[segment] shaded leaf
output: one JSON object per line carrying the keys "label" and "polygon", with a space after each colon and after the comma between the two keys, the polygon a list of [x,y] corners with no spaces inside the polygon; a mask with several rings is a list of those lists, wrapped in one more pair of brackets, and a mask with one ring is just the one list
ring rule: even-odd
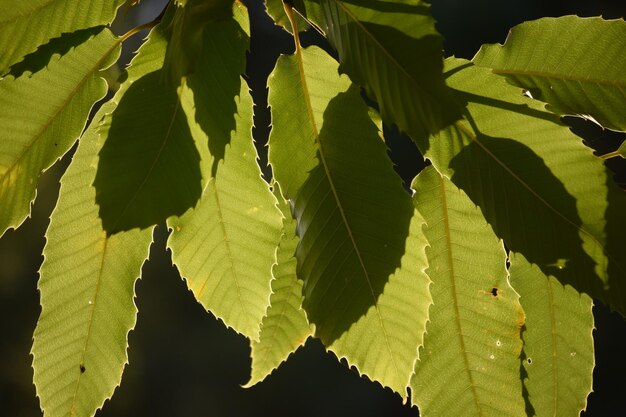
{"label": "shaded leaf", "polygon": [[612,180],[612,176],[588,147],[540,103],[523,96],[521,91],[487,69],[475,67],[465,60],[451,59],[447,62],[449,84],[468,105],[465,118],[432,138],[427,156],[441,173],[450,178],[478,205],[498,236],[504,239],[509,249],[523,254],[528,261],[539,266],[545,274],[554,276],[563,284],[570,284],[579,291],[603,300],[622,313],[626,313],[626,267],[625,263],[626,243],[619,235],[626,229],[626,196]]}
{"label": "shaded leaf", "polygon": [[570,416],[578,415],[585,409],[587,397],[592,390],[592,377],[594,365],[594,350],[592,332],[594,325],[592,310],[592,300],[587,295],[579,293],[569,286],[563,286],[552,276],[548,277],[519,254],[510,253],[510,267],[511,283],[520,295],[520,301],[526,314],[525,330],[522,335],[524,342],[524,357],[522,363],[527,375],[523,382],[529,394],[529,399],[537,417],[548,416]]}
{"label": "shaded leaf", "polygon": [[524,313],[519,302],[519,296],[509,284],[505,265],[506,255],[499,239],[495,236],[478,209],[465,194],[431,168],[427,168],[417,176],[412,185],[416,192],[414,199],[417,208],[427,222],[424,230],[429,246],[425,249],[428,260],[427,272],[433,283],[431,289],[433,300],[426,336],[411,384],[412,398],[423,415],[444,416],[525,416],[525,406],[522,395],[519,356],[522,346],[520,333],[524,320]]}
{"label": "shaded leaf", "polygon": [[279,191],[275,191],[283,217],[283,233],[277,251],[277,262],[272,269],[274,278],[271,283],[272,293],[270,297],[270,304],[261,324],[261,329],[259,341],[252,341],[251,346],[252,367],[250,380],[244,387],[249,387],[263,380],[296,350],[305,343],[309,336],[313,335],[313,328],[309,324],[305,312],[302,308],[302,281],[297,279],[295,253],[298,242],[296,234],[296,222],[292,217],[288,202],[284,200]]}
{"label": "shaded leaf", "polygon": [[178,1],[171,26],[171,38],[167,50],[164,63],[169,78],[173,86],[177,86],[180,82],[182,77],[194,72],[197,59],[200,56],[205,38],[202,33],[211,22],[223,20],[228,21],[232,16],[233,0],[187,0]]}
{"label": "shaded leaf", "polygon": [[442,74],[442,38],[436,30],[427,3],[417,0],[412,2],[393,0],[319,0],[323,10],[322,28],[326,33],[332,45],[337,49],[342,72],[347,73],[355,83],[364,86],[368,96],[378,103],[383,120],[390,124],[396,124],[404,131],[416,137],[428,132],[434,133],[460,117],[459,110],[444,82]]}
{"label": "shaded leaf", "polygon": [[[275,253],[281,234],[281,213],[276,207],[276,200],[263,179],[256,161],[257,155],[252,140],[252,100],[244,83],[237,102],[236,128],[227,147],[223,161],[219,162],[215,176],[210,177],[210,170],[213,162],[207,148],[202,148],[202,170],[207,179],[198,205],[178,218],[170,218],[167,225],[173,230],[168,242],[174,262],[198,301],[228,326],[253,340],[259,340],[260,325],[269,303],[272,266],[275,262]],[[187,90],[183,95],[183,104],[188,114],[193,114],[192,97],[186,97],[191,90]],[[198,141],[202,143],[200,135]]]}
{"label": "shaded leaf", "polygon": [[410,201],[392,167],[377,127],[370,119],[357,87],[337,73],[337,63],[316,46],[304,49],[298,48],[295,55],[281,57],[269,81],[273,128],[271,133],[269,155],[274,175],[287,197],[293,201],[300,239],[297,251],[298,274],[304,281],[304,306],[310,322],[315,324],[316,334],[326,346],[340,357],[344,357],[361,372],[404,395],[422,337],[430,301],[427,278],[422,272],[423,246],[414,234],[416,226],[409,227],[413,212]]}
{"label": "shaded leaf", "polygon": [[566,16],[557,18],[545,18],[521,24],[512,29],[504,45],[484,45],[473,60],[478,65],[490,68],[497,74],[503,75],[513,84],[529,90],[532,97],[550,103],[549,109],[559,114],[579,115],[592,120],[610,129],[626,131],[626,53],[626,22],[622,19],[606,21],[600,17],[582,18],[575,16]]}
{"label": "shaded leaf", "polygon": [[275,69],[268,78],[269,93],[268,102],[272,110],[272,129],[270,133],[268,157],[273,170],[274,178],[278,181],[285,196],[289,199],[293,199],[306,180],[310,172],[319,162],[316,156],[318,139],[323,122],[323,114],[331,99],[349,88],[350,82],[346,76],[339,76],[337,62],[321,49],[315,46],[304,49],[299,48],[294,55],[281,55],[277,61]]}
{"label": "shaded leaf", "polygon": [[82,131],[93,103],[102,98],[107,90],[107,85],[99,72],[114,63],[118,58],[120,41],[106,28],[95,36],[62,56],[54,56],[46,68],[30,76],[25,74],[16,79],[10,76],[0,80],[0,236],[8,228],[19,226],[30,213],[30,204],[34,199],[38,176],[44,170],[48,168],[70,148]]}
{"label": "shaded leaf", "polygon": [[33,354],[34,380],[45,416],[93,416],[120,383],[123,369],[128,360],[127,351],[127,335],[136,323],[137,310],[134,301],[134,285],[151,244],[151,230],[133,231],[107,238],[98,215],[98,208],[94,201],[95,191],[91,186],[95,171],[94,163],[99,147],[97,130],[99,122],[114,106],[108,104],[102,108],[81,141],[72,163],[62,179],[59,200],[46,235],[47,243],[44,252],[45,260],[41,268],[39,286],[42,310],[34,335]]}
{"label": "shaded leaf", "polygon": [[27,54],[34,51],[39,45],[47,43],[50,39],[58,37],[65,33],[110,23],[115,16],[116,10],[126,0],[94,0],[87,2],[75,2],[63,0],[3,0],[0,4],[0,52],[0,75],[5,73],[9,66],[19,61]]}
{"label": "shaded leaf", "polygon": [[104,145],[100,151],[98,169],[94,184],[97,190],[96,197],[104,227],[109,234],[138,227],[143,228],[157,224],[172,215],[181,214],[196,204],[201,192],[200,156],[196,148],[176,89],[165,82],[162,65],[169,38],[169,29],[175,8],[169,7],[150,47],[144,50],[146,65],[136,72],[140,76],[127,78],[116,95],[117,108],[105,118],[101,132],[105,139]]}
{"label": "shaded leaf", "polygon": [[[208,137],[208,144],[211,156],[213,160],[210,175],[215,176],[218,162],[224,158],[225,149],[230,141],[231,131],[235,131],[236,97],[240,93],[241,81],[240,74],[245,73],[246,59],[246,53],[249,43],[249,38],[241,24],[233,19],[215,21],[206,25],[203,34],[203,48],[199,54],[198,71],[189,76],[187,85],[194,93],[194,113],[189,115],[202,129]],[[235,6],[235,15],[241,15],[241,11]]]}

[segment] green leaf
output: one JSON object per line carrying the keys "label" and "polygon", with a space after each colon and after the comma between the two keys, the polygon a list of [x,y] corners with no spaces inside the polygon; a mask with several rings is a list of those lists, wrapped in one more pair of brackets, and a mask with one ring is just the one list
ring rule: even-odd
{"label": "green leaf", "polygon": [[270,136],[269,155],[275,178],[294,205],[300,239],[297,250],[298,274],[304,281],[304,306],[311,323],[315,324],[316,334],[328,348],[370,377],[404,396],[422,338],[429,306],[428,279],[422,272],[425,262],[419,240],[419,225],[409,226],[413,213],[410,200],[393,170],[377,127],[370,119],[357,87],[337,73],[337,63],[316,46],[304,49],[298,48],[294,56],[280,58],[269,82],[273,129]]}
{"label": "green leaf", "polygon": [[521,253],[547,275],[553,275],[563,284],[570,284],[579,291],[600,299],[626,315],[626,242],[620,235],[626,228],[626,194],[614,183],[612,176],[588,147],[540,103],[524,96],[521,91],[487,69],[476,67],[464,60],[450,59],[447,64],[449,85],[457,90],[457,96],[468,103],[465,119],[432,137],[427,155],[436,168],[467,193],[474,203],[479,206],[496,233],[512,251]]}
{"label": "green leaf", "polygon": [[550,103],[549,109],[559,114],[579,115],[592,120],[609,129],[626,131],[626,53],[626,23],[623,19],[605,20],[600,17],[582,18],[575,16],[565,16],[557,18],[546,18],[524,23],[512,29],[504,45],[488,45],[481,48],[474,61],[478,65],[490,68],[497,74],[504,75],[513,84],[528,90],[533,98]]}
{"label": "green leaf", "polygon": [[364,87],[369,97],[378,102],[383,120],[389,124],[396,124],[404,131],[416,137],[429,132],[433,134],[460,117],[458,108],[444,82],[442,74],[442,38],[435,29],[435,22],[429,13],[429,5],[423,1],[389,0],[363,0],[359,1],[331,0],[320,0],[324,17],[322,27],[332,44],[338,51],[342,72],[346,72],[354,82]]}
{"label": "green leaf", "polygon": [[30,204],[34,199],[38,176],[44,170],[48,168],[70,148],[82,131],[93,103],[102,98],[107,90],[107,85],[99,72],[117,61],[120,52],[119,41],[108,29],[103,29],[99,34],[62,56],[53,56],[46,69],[31,75],[25,74],[16,79],[10,76],[0,80],[0,178],[0,236],[9,228],[16,228],[30,213]]}
{"label": "green leaf", "polygon": [[94,0],[87,2],[75,2],[63,0],[3,0],[0,4],[0,52],[0,75],[4,74],[9,67],[17,62],[28,53],[32,52],[40,45],[46,43],[51,39],[60,36],[65,33],[109,23],[114,19],[117,8],[126,0]]}
{"label": "green leaf", "polygon": [[[178,218],[170,218],[167,225],[173,230],[168,242],[174,262],[198,301],[228,326],[253,340],[259,340],[260,325],[269,303],[272,266],[275,262],[275,253],[281,234],[281,213],[276,207],[276,200],[263,179],[256,161],[257,155],[251,138],[252,120],[252,101],[244,82],[237,104],[236,130],[232,135],[223,160],[218,163],[215,176],[209,176],[213,161],[206,148],[202,148],[203,172],[208,178],[197,206]],[[191,105],[192,99],[184,98],[185,111],[192,113]]]}
{"label": "green leaf", "polygon": [[179,1],[175,11],[171,28],[172,33],[165,57],[164,65],[174,86],[178,85],[183,77],[194,72],[197,59],[201,52],[205,38],[203,33],[207,25],[215,21],[224,20],[228,21],[232,16],[233,0],[187,0],[183,2]]}
{"label": "green leaf", "polygon": [[59,201],[51,217],[44,254],[45,259],[40,271],[39,289],[41,296],[42,311],[34,333],[33,354],[34,381],[45,416],[93,416],[120,383],[123,369],[127,361],[127,335],[136,323],[137,310],[134,301],[134,285],[151,244],[151,230],[133,231],[108,237],[102,227],[95,201],[95,191],[91,186],[95,173],[94,163],[100,146],[97,133],[99,122],[115,105],[108,102],[95,117],[94,121],[81,140],[73,161],[62,179]]}
{"label": "green leaf", "polygon": [[[249,38],[241,24],[233,19],[210,22],[203,31],[203,43],[204,47],[199,55],[198,71],[189,76],[187,85],[193,92],[195,112],[189,114],[202,129],[208,137],[208,142],[210,153],[213,159],[211,173],[214,177],[218,162],[224,158],[225,149],[230,141],[231,131],[235,130],[236,96],[240,94],[241,82],[240,74],[245,73],[246,61],[246,53],[249,43]],[[240,15],[241,11],[235,6],[235,16]],[[214,65],[217,61],[221,65]]]}
{"label": "green leaf", "polygon": [[594,326],[591,297],[579,293],[569,286],[563,286],[552,276],[548,277],[519,254],[510,253],[510,267],[511,283],[520,295],[520,301],[526,314],[525,330],[522,335],[524,342],[524,359],[522,363],[527,374],[524,383],[529,395],[529,399],[537,417],[550,416],[571,416],[578,415],[585,409],[587,397],[592,390],[592,377],[594,365],[594,350],[592,333]]}
{"label": "green leaf", "polygon": [[[350,80],[345,76],[339,76],[337,62],[321,49],[315,46],[304,49],[299,48],[294,55],[283,55],[279,57],[274,70],[270,75],[268,81],[269,90],[268,102],[272,110],[272,131],[270,132],[268,157],[272,167],[274,178],[278,181],[285,196],[289,199],[293,199],[308,177],[310,171],[320,163],[316,157],[318,139],[323,122],[323,114],[331,99],[350,88]],[[293,138],[300,138],[296,142]]]}
{"label": "green leaf", "polygon": [[520,333],[524,320],[524,313],[519,302],[519,296],[509,284],[505,266],[506,256],[502,245],[471,200],[460,190],[430,167],[418,174],[412,185],[415,190],[415,205],[426,221],[424,232],[429,244],[426,250],[428,261],[427,273],[433,282],[431,289],[433,300],[426,336],[411,384],[413,402],[419,406],[421,414],[437,416],[525,416],[525,406],[522,395],[519,355],[522,347]]}
{"label": "green leaf", "polygon": [[244,387],[250,387],[264,379],[296,350],[305,343],[309,336],[313,335],[313,328],[309,324],[305,312],[302,308],[302,281],[297,279],[295,253],[298,242],[296,234],[296,222],[291,215],[289,204],[282,196],[279,191],[275,191],[283,217],[283,233],[277,251],[277,262],[272,269],[274,278],[271,283],[272,293],[270,297],[270,304],[261,324],[260,340],[251,342],[252,371],[250,380]]}
{"label": "green leaf", "polygon": [[179,215],[196,204],[202,191],[202,178],[200,168],[200,156],[187,121],[187,117],[182,109],[179,94],[174,87],[165,82],[162,65],[169,38],[168,32],[174,12],[171,6],[148,47],[142,49],[145,64],[134,72],[138,76],[129,76],[116,95],[117,108],[106,117],[100,132],[106,140],[100,152],[98,168],[94,184],[104,228],[109,234],[138,227],[144,228],[157,224],[172,215]]}

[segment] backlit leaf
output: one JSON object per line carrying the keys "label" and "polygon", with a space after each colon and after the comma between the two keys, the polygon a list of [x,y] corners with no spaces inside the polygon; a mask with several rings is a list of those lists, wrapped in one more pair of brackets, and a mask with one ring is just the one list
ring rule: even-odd
{"label": "backlit leaf", "polygon": [[548,277],[535,266],[527,262],[521,254],[510,253],[510,267],[511,283],[520,295],[520,301],[526,314],[525,328],[522,334],[524,345],[523,366],[527,376],[523,381],[529,395],[529,399],[537,417],[550,416],[575,416],[585,409],[587,397],[592,390],[592,376],[594,364],[594,350],[592,332],[594,325],[591,298],[584,294],[580,294],[570,286],[563,286],[552,276]]}
{"label": "backlit leaf", "polygon": [[[45,416],[93,416],[119,384],[127,358],[127,334],[135,326],[137,310],[134,303],[134,285],[151,244],[151,230],[133,231],[108,237],[102,228],[95,199],[95,191],[91,186],[95,171],[94,164],[99,147],[96,122],[83,137],[71,165],[62,179],[59,201],[51,218],[39,284],[42,310],[34,335],[33,354],[34,380]],[[95,121],[99,120],[114,106],[106,105],[96,116]]]}
{"label": "backlit leaf", "polygon": [[114,63],[120,54],[119,40],[108,29],[104,29],[95,36],[62,56],[54,55],[46,68],[32,75],[25,73],[15,80],[11,75],[0,80],[0,236],[8,228],[19,226],[30,213],[30,204],[35,197],[35,191],[39,174],[50,166],[67,151],[81,134],[93,103],[102,98],[108,89],[100,72]]}
{"label": "backlit leaf", "polygon": [[305,313],[302,307],[302,281],[297,279],[295,253],[298,242],[296,234],[296,221],[292,218],[289,205],[279,193],[274,192],[279,200],[279,204],[283,217],[283,233],[277,252],[277,263],[273,268],[274,278],[271,283],[272,293],[270,299],[270,305],[262,322],[259,341],[252,341],[251,346],[252,366],[251,377],[246,387],[251,386],[261,381],[282,363],[293,352],[305,343],[309,336],[313,335],[313,328],[309,324]]}
{"label": "backlit leaf", "polygon": [[[257,155],[251,138],[252,120],[252,100],[243,82],[242,89],[237,100],[236,131],[232,135],[223,160],[218,163],[215,175],[211,178],[210,173],[213,162],[207,148],[202,149],[202,170],[207,179],[198,205],[180,217],[168,219],[168,226],[173,230],[167,245],[172,249],[173,260],[198,301],[228,326],[253,340],[259,340],[260,325],[269,303],[272,266],[275,262],[275,253],[281,234],[281,213],[276,207],[276,200],[263,179],[256,161]],[[189,113],[193,112],[190,105],[184,104]],[[183,94],[184,103],[191,103],[192,99],[186,99]]]}
{"label": "backlit leaf", "polygon": [[626,242],[620,235],[626,228],[626,195],[613,181],[612,176],[588,147],[540,103],[524,96],[521,91],[487,69],[476,67],[464,60],[451,59],[447,61],[448,83],[468,105],[465,118],[431,138],[427,156],[441,173],[449,177],[479,206],[496,233],[512,251],[522,253],[529,262],[536,264],[545,274],[554,276],[561,282],[608,303],[626,315]]}
{"label": "backlit leaf", "polygon": [[435,22],[429,12],[429,4],[419,0],[320,0],[324,15],[322,28],[338,53],[342,72],[347,73],[354,82],[364,87],[369,97],[378,103],[383,120],[390,124],[396,124],[404,131],[413,136],[419,136],[429,132],[434,133],[460,117],[459,110],[444,82],[442,74],[442,38],[435,28]]}
{"label": "backlit leaf", "polygon": [[404,396],[421,341],[430,303],[427,278],[422,272],[425,265],[419,231],[419,220],[409,228],[413,213],[410,200],[393,170],[377,127],[371,120],[357,88],[337,73],[337,64],[317,47],[297,50],[296,55],[280,59],[270,81],[273,122],[269,153],[275,178],[293,202],[300,240],[297,250],[298,274],[304,281],[304,306],[310,322],[315,325],[316,335],[331,350],[374,380],[392,388]]}
{"label": "backlit leaf", "polygon": [[623,19],[605,20],[600,17],[582,18],[575,16],[566,16],[557,18],[545,18],[524,23],[512,29],[504,45],[484,45],[473,61],[478,65],[491,68],[495,74],[503,75],[513,84],[528,90],[533,97],[550,104],[549,109],[559,114],[578,115],[588,118],[610,129],[626,131],[626,55],[626,23]]}
{"label": "backlit leaf", "polygon": [[431,289],[433,300],[425,339],[411,384],[412,398],[423,415],[442,416],[526,416],[519,371],[520,367],[519,357],[522,346],[520,333],[524,320],[524,313],[519,302],[519,296],[509,284],[505,266],[506,256],[502,245],[471,200],[448,180],[441,176],[432,168],[427,168],[417,176],[412,185],[415,190],[415,205],[426,221],[424,230],[429,246],[425,249],[428,260],[427,272],[433,283]]}
{"label": "backlit leaf", "polygon": [[65,33],[110,23],[115,16],[116,10],[126,0],[92,0],[88,1],[46,0],[1,0],[0,5],[0,67],[0,75],[4,74],[9,66],[17,62],[27,54],[34,51],[39,45],[47,43],[50,39],[58,37]]}

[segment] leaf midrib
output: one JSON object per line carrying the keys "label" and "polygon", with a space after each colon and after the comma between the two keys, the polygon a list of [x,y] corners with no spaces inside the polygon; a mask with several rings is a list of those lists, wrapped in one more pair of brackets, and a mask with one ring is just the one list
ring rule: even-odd
{"label": "leaf midrib", "polygon": [[428,90],[424,89],[414,77],[400,64],[378,40],[372,33],[368,31],[359,19],[344,5],[342,1],[338,0],[329,0],[335,3],[343,10],[345,14],[349,16],[359,28],[361,28],[363,32],[373,43],[382,54],[386,56],[397,69],[409,79],[414,86],[419,91],[419,95],[428,96],[430,100],[433,100],[432,96]]}
{"label": "leaf midrib", "polygon": [[567,75],[563,73],[552,72],[546,71],[530,70],[498,68],[492,68],[492,72],[499,75],[522,75],[526,76],[561,80],[574,81],[583,84],[594,84],[604,86],[621,88],[626,88],[626,80],[622,80],[612,81],[608,79],[602,79],[585,77],[581,75]]}
{"label": "leaf midrib", "polygon": [[461,315],[457,291],[455,267],[454,266],[453,248],[451,236],[451,232],[448,207],[445,184],[443,177],[437,173],[440,185],[441,199],[441,207],[444,226],[447,250],[447,261],[450,269],[449,274],[452,297],[452,303],[454,307],[454,317],[456,326],[458,330],[456,333],[460,344],[463,360],[465,365],[463,369],[467,372],[467,374],[472,392],[472,396],[479,416],[484,415],[478,399],[478,394],[476,390],[476,385],[472,374],[465,344],[464,334],[462,330]]}
{"label": "leaf midrib", "polygon": [[385,338],[385,344],[390,355],[394,368],[394,373],[397,379],[401,379],[399,369],[389,340],[389,336],[380,311],[370,277],[359,248],[356,242],[349,223],[346,217],[345,212],[340,200],[327,163],[324,153],[324,149],[320,139],[314,114],[305,74],[301,49],[300,45],[296,42],[296,54],[303,93],[307,108],[307,112],[314,135],[315,141],[318,145],[320,160],[330,187],[344,226],[347,232],[353,248],[357,257],[372,298],[377,317]]}
{"label": "leaf midrib", "polygon": [[501,160],[486,147],[478,138],[472,130],[463,125],[462,121],[456,121],[455,126],[465,134],[472,141],[476,143],[484,152],[507,172],[511,175],[512,178],[520,184],[534,196],[541,203],[565,222],[590,238],[598,247],[602,248],[602,253],[615,265],[623,272],[623,268],[609,252],[605,250],[605,246],[599,242],[597,238],[590,232],[581,226],[579,226],[559,211],[533,189],[521,178],[514,172]]}
{"label": "leaf midrib", "polygon": [[[112,45],[95,64],[92,68],[87,71],[82,79],[77,84],[75,88],[71,90],[65,99],[58,108],[58,111],[54,112],[42,126],[33,138],[13,164],[9,165],[9,167],[5,172],[0,175],[0,183],[4,183],[7,177],[20,163],[31,150],[39,141],[49,128],[66,109],[68,105],[80,91],[85,83],[96,73],[101,70],[99,68],[103,62],[124,39],[123,37],[119,38],[116,38]],[[63,61],[62,57],[57,63]]]}

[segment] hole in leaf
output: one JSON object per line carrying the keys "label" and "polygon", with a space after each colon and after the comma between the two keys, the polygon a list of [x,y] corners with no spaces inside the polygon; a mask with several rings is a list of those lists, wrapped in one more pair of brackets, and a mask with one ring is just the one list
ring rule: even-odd
{"label": "hole in leaf", "polygon": [[494,287],[491,290],[491,294],[493,297],[497,297],[498,295],[498,288]]}
{"label": "hole in leaf", "polygon": [[85,366],[82,364],[78,367],[80,367],[80,370],[81,374],[85,372],[86,370]]}
{"label": "hole in leaf", "polygon": [[532,360],[530,357],[526,359],[526,360],[528,364],[532,364]]}

